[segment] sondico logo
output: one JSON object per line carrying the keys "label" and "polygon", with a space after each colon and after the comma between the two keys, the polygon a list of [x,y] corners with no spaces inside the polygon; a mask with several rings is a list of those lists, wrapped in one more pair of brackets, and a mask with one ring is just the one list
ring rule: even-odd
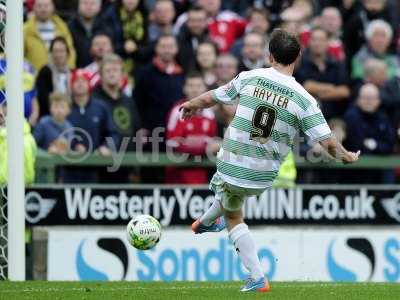
{"label": "sondico logo", "polygon": [[[135,251],[120,238],[108,237],[95,238],[89,237],[80,241],[75,254],[75,270],[79,280],[94,281],[134,280],[147,281],[160,280],[164,281],[187,280],[200,280],[215,281],[244,279],[247,275],[234,249],[227,239],[219,239],[218,244],[203,251],[190,247],[175,248],[165,247],[160,247],[147,251]],[[273,279],[277,268],[275,255],[269,248],[262,248],[257,252],[268,278]]]}
{"label": "sondico logo", "polygon": [[56,199],[48,199],[42,198],[40,194],[36,192],[29,192],[25,197],[25,216],[27,221],[34,224],[47,217],[56,204]]}
{"label": "sondico logo", "polygon": [[121,239],[115,238],[109,238],[89,239],[89,238],[81,241],[78,248],[75,259],[76,269],[80,280],[92,280],[105,281],[122,280],[126,279],[128,268],[128,255],[126,246]]}
{"label": "sondico logo", "polygon": [[367,281],[371,279],[374,273],[376,262],[375,253],[372,244],[368,239],[356,237],[354,238],[350,238],[337,240],[335,239],[330,242],[328,250],[327,261],[327,266],[329,274],[332,280],[337,281],[349,281],[353,282],[358,281]]}

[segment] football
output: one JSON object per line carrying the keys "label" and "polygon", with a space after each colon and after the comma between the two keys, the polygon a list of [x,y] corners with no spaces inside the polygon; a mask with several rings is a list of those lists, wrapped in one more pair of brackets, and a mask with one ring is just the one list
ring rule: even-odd
{"label": "football", "polygon": [[152,248],[160,241],[161,235],[161,226],[157,219],[149,215],[139,215],[130,221],[127,226],[127,238],[130,244],[137,249],[142,250],[148,250]]}

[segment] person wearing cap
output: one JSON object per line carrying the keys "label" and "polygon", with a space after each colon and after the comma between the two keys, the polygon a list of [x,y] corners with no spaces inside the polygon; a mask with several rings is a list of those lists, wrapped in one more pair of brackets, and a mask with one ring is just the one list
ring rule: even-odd
{"label": "person wearing cap", "polygon": [[72,102],[72,108],[68,119],[73,126],[83,129],[87,133],[90,138],[90,141],[83,139],[81,145],[85,151],[93,151],[97,150],[101,155],[108,156],[111,154],[110,150],[106,142],[106,137],[111,137],[115,138],[116,132],[111,116],[102,102],[91,98],[89,84],[90,78],[90,74],[82,69],[78,69],[72,73],[71,80]]}
{"label": "person wearing cap", "polygon": [[[71,112],[67,120],[77,129],[75,134],[79,137],[79,141],[75,147],[76,150],[82,153],[98,153],[103,156],[111,156],[111,151],[105,138],[110,137],[116,139],[116,131],[111,117],[103,103],[91,98],[90,91],[90,73],[81,69],[77,69],[71,75],[71,89],[72,103]],[[69,183],[90,183],[97,182],[98,178],[96,169],[92,168],[76,167],[70,167],[65,171],[64,182]]]}

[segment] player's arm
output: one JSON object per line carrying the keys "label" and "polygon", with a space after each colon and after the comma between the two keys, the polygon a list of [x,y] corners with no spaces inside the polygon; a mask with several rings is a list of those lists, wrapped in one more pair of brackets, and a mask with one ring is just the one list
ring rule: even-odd
{"label": "player's arm", "polygon": [[217,104],[216,100],[214,97],[214,93],[213,91],[209,91],[191,100],[186,102],[181,106],[179,110],[182,111],[182,119],[185,119],[184,120],[188,119],[193,115],[200,109],[207,108],[211,107]]}
{"label": "player's arm", "polygon": [[200,109],[212,107],[218,103],[225,104],[233,105],[239,95],[241,87],[241,76],[242,72],[233,79],[228,83],[213,90],[207,92],[185,103],[180,107],[180,111],[182,111],[182,119],[188,119]]}
{"label": "player's arm", "polygon": [[[317,142],[334,158],[337,159],[346,164],[353,163],[357,161],[361,151],[355,152],[357,153],[347,151],[340,142],[337,141],[326,121],[315,99],[310,98],[310,104],[308,108],[301,111],[299,116],[300,122],[300,128],[312,141]],[[308,96],[307,94],[304,95]]]}
{"label": "player's arm", "polygon": [[351,152],[346,150],[343,145],[339,142],[338,142],[334,136],[332,136],[328,138],[319,142],[324,149],[333,157],[338,159],[345,164],[353,163],[357,161],[359,157],[360,153],[360,151],[356,152]]}

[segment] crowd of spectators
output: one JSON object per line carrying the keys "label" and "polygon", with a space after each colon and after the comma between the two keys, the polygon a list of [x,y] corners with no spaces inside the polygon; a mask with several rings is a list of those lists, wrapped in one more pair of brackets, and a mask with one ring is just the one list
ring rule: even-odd
{"label": "crowd of spectators", "polygon": [[[166,128],[166,141],[161,148],[170,147],[178,152],[200,155],[218,150],[216,138],[221,136],[235,109],[220,105],[202,112],[192,120],[185,122],[179,119],[178,105],[189,98],[228,82],[239,72],[268,66],[268,37],[273,28],[280,27],[297,34],[303,47],[302,56],[294,76],[319,102],[324,114],[335,131],[351,151],[362,150],[363,154],[388,155],[399,152],[400,122],[400,6],[397,0],[254,0],[238,1],[216,0],[80,0],[71,1],[42,0],[26,0],[24,34],[25,56],[25,76],[32,79],[25,87],[25,115],[33,129],[33,134],[40,149],[61,155],[65,150],[65,137],[59,134],[70,128],[83,128],[93,142],[93,148],[82,135],[81,142],[74,143],[73,150],[80,153],[95,151],[107,157],[122,146],[125,137],[148,136],[158,127]],[[128,181],[142,182],[159,176],[150,175],[150,179],[141,178],[137,169],[111,175],[101,175],[102,170],[90,170],[83,177],[80,168],[61,171],[60,180],[67,182]],[[185,169],[167,168],[163,181],[171,183],[206,183],[208,174],[202,169]],[[395,181],[395,174],[374,172],[373,183]],[[136,145],[130,139],[126,150],[136,150]]]}

